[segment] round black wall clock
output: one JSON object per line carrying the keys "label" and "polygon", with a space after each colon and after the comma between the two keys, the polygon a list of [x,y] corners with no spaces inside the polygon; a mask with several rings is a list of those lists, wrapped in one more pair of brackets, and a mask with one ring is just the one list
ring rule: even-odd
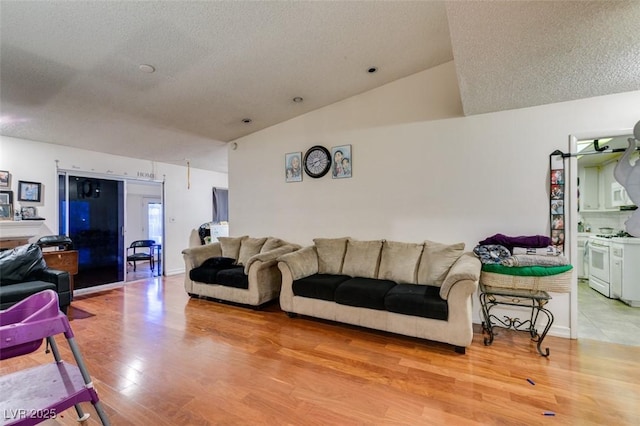
{"label": "round black wall clock", "polygon": [[310,148],[305,154],[303,164],[304,162],[304,169],[307,175],[313,178],[319,178],[325,175],[330,170],[331,166],[330,153],[328,149],[319,145],[317,145]]}

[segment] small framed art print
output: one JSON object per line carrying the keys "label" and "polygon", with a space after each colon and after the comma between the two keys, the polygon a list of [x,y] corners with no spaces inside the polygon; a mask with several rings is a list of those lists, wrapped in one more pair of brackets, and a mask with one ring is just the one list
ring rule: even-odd
{"label": "small framed art print", "polygon": [[302,152],[286,153],[285,156],[285,182],[302,182]]}
{"label": "small framed art print", "polygon": [[13,219],[12,212],[12,205],[10,204],[0,204],[0,221],[4,221],[11,220]]}
{"label": "small framed art print", "polygon": [[4,170],[0,170],[0,188],[10,188],[10,178],[11,176],[9,172]]}
{"label": "small framed art print", "polygon": [[41,183],[24,181],[18,181],[18,200],[22,201],[41,202],[41,193],[42,185]]}
{"label": "small framed art print", "polygon": [[352,177],[352,154],[351,145],[343,145],[331,148],[332,164],[332,175],[333,179],[348,178]]}

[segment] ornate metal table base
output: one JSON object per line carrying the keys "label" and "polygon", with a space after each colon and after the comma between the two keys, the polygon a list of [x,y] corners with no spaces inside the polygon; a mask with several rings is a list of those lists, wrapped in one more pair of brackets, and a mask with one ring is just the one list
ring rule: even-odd
{"label": "ornate metal table base", "polygon": [[[484,318],[482,325],[485,345],[491,345],[494,338],[494,327],[501,327],[518,331],[529,331],[532,341],[537,342],[537,349],[540,354],[545,357],[549,356],[549,348],[541,349],[541,345],[549,330],[554,320],[553,315],[545,306],[551,298],[547,292],[493,287],[486,286],[480,283],[480,301]],[[499,317],[490,312],[497,305],[503,305],[519,307],[530,309],[530,318],[523,320],[507,316]],[[535,327],[540,313],[546,316],[547,321],[543,331],[540,335]]]}

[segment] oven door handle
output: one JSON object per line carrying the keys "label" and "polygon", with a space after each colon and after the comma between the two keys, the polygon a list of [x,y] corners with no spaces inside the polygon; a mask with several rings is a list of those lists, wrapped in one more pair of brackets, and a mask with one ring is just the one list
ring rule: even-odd
{"label": "oven door handle", "polygon": [[600,248],[607,249],[609,246],[596,243],[592,242],[591,242],[588,244],[592,247],[595,247]]}

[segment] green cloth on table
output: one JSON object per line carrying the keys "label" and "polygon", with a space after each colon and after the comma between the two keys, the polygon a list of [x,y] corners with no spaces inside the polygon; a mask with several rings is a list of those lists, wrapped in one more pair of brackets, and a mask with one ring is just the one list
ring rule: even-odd
{"label": "green cloth on table", "polygon": [[552,266],[551,267],[539,266],[510,267],[497,264],[482,264],[482,271],[508,275],[523,276],[548,276],[560,274],[568,271],[572,269],[572,265]]}

